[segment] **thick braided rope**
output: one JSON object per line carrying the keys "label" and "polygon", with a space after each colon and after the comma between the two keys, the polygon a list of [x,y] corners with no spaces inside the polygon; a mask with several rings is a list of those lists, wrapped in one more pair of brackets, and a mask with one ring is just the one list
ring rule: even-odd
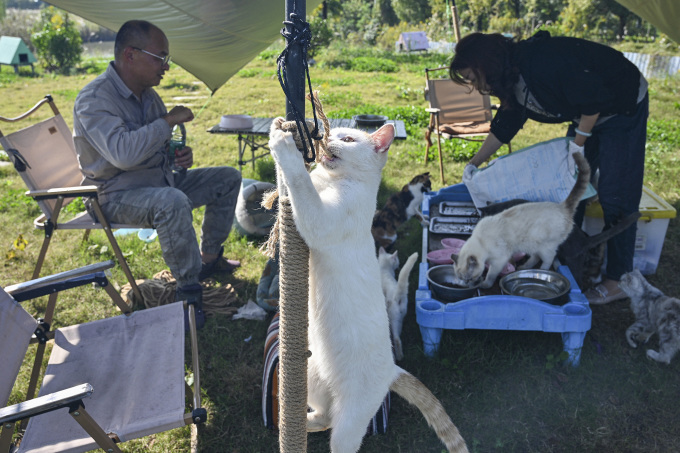
{"label": "thick braided rope", "polygon": [[280,312],[279,329],[279,404],[280,408],[279,419],[279,441],[280,451],[284,453],[301,453],[306,451],[307,441],[306,417],[307,411],[307,369],[308,347],[307,339],[308,323],[308,310],[307,301],[308,295],[309,251],[307,245],[299,234],[293,220],[292,208],[288,197],[279,197],[280,273],[280,291],[279,308]]}

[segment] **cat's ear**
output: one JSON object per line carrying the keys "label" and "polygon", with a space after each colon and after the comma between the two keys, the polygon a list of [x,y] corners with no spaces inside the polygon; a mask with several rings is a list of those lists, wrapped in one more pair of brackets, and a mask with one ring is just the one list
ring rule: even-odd
{"label": "cat's ear", "polygon": [[380,153],[386,152],[389,148],[394,139],[395,135],[395,130],[394,125],[389,123],[384,125],[379,129],[372,134],[371,135],[373,139],[375,146],[375,152]]}
{"label": "cat's ear", "polygon": [[456,254],[451,254],[450,258],[451,258],[454,264],[457,264],[458,262],[458,255]]}
{"label": "cat's ear", "polygon": [[387,252],[386,251],[383,246],[380,246],[379,251],[379,255],[383,255]]}

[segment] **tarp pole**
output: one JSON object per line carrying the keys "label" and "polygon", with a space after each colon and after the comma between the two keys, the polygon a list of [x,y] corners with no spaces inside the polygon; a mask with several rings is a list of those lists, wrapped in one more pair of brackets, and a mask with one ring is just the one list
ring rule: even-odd
{"label": "tarp pole", "polygon": [[451,7],[452,19],[456,41],[456,43],[460,41],[461,37],[459,25],[459,19],[457,9],[455,2],[455,0],[451,0]]}
{"label": "tarp pole", "polygon": [[[308,322],[307,304],[308,292],[308,269],[309,251],[306,244],[299,234],[294,224],[290,200],[279,173],[278,178],[280,236],[279,247],[280,270],[279,329],[279,450],[283,453],[304,453],[307,449],[306,415],[307,411],[307,368],[308,346],[307,340]],[[305,106],[305,83],[304,50],[300,44],[289,41],[286,71],[289,90],[286,107],[286,121],[295,121],[293,106],[304,118]],[[286,0],[285,20],[290,22],[291,12],[304,19],[306,12],[306,2],[302,0]],[[292,25],[285,24],[289,37],[293,31]],[[277,166],[277,174],[281,170]]]}

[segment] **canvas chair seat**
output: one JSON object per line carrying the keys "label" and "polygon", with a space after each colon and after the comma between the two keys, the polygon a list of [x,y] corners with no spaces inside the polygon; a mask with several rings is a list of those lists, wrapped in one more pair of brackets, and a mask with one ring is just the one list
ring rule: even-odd
{"label": "canvas chair seat", "polygon": [[483,121],[469,121],[459,123],[441,124],[439,127],[440,132],[444,138],[449,138],[453,136],[462,136],[469,135],[471,136],[481,134],[488,134],[490,131],[490,123]]}
{"label": "canvas chair seat", "polygon": [[[107,434],[114,433],[123,442],[154,433],[184,426],[185,395],[184,390],[184,328],[182,303],[175,303],[134,312],[129,316],[122,315],[75,326],[58,329],[55,334],[55,342],[45,374],[39,396],[56,392],[78,384],[89,383],[95,391],[85,403],[87,410]],[[30,419],[19,452],[53,452],[57,444],[66,451],[83,452],[99,447],[72,417],[67,417],[63,412],[55,411]]]}
{"label": "canvas chair seat", "polygon": [[[8,445],[16,422],[30,416],[18,452],[84,452],[99,448],[119,452],[118,443],[191,424],[206,421],[206,410],[201,408],[195,323],[193,308],[189,308],[191,348],[195,391],[185,383],[185,324],[184,303],[176,302],[113,317],[61,328],[53,332],[54,342],[38,397],[4,409],[30,343],[41,324],[4,290],[0,288],[0,359],[0,370],[0,448]],[[189,388],[193,410],[187,411],[186,392]],[[58,400],[65,394],[70,398],[65,402]]]}
{"label": "canvas chair seat", "polygon": [[431,69],[425,69],[426,77],[425,97],[429,104],[426,110],[430,115],[430,119],[425,135],[426,144],[425,163],[427,164],[430,147],[432,146],[431,136],[434,134],[437,144],[439,158],[440,176],[443,184],[445,184],[441,139],[460,139],[470,141],[483,141],[490,132],[493,105],[491,103],[489,95],[485,95],[467,86],[462,86],[453,82],[450,78],[431,78],[430,73],[437,71],[448,71],[448,66]]}
{"label": "canvas chair seat", "polygon": [[[64,229],[84,229],[84,241],[88,238],[90,229],[103,229],[109,241],[112,250],[135,294],[141,296],[131,271],[114,235],[112,230],[116,228],[135,228],[150,227],[146,225],[111,225],[101,211],[97,198],[97,188],[93,186],[81,186],[83,176],[80,169],[71,131],[60,114],[51,96],[47,96],[32,108],[17,118],[0,117],[0,121],[11,123],[21,121],[37,113],[40,107],[46,104],[51,107],[53,115],[22,129],[7,135],[0,134],[0,143],[6,152],[29,190],[26,195],[33,197],[41,208],[42,215],[33,221],[35,227],[44,230],[45,236],[37,259],[32,278],[38,278],[55,230]],[[72,218],[61,211],[77,197],[87,197],[91,201],[97,222],[85,211]]]}

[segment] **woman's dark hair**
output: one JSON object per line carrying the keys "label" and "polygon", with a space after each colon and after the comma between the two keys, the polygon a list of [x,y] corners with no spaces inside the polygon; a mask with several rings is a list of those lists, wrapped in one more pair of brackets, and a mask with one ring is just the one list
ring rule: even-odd
{"label": "woman's dark hair", "polygon": [[464,37],[456,44],[454,57],[450,65],[449,72],[451,78],[456,84],[467,85],[471,84],[461,75],[460,70],[469,69],[474,73],[477,80],[484,81],[489,88],[485,90],[479,90],[484,94],[491,94],[498,97],[503,105],[513,101],[513,87],[519,78],[519,71],[513,63],[514,52],[516,44],[513,40],[498,33],[491,34],[473,33]]}

